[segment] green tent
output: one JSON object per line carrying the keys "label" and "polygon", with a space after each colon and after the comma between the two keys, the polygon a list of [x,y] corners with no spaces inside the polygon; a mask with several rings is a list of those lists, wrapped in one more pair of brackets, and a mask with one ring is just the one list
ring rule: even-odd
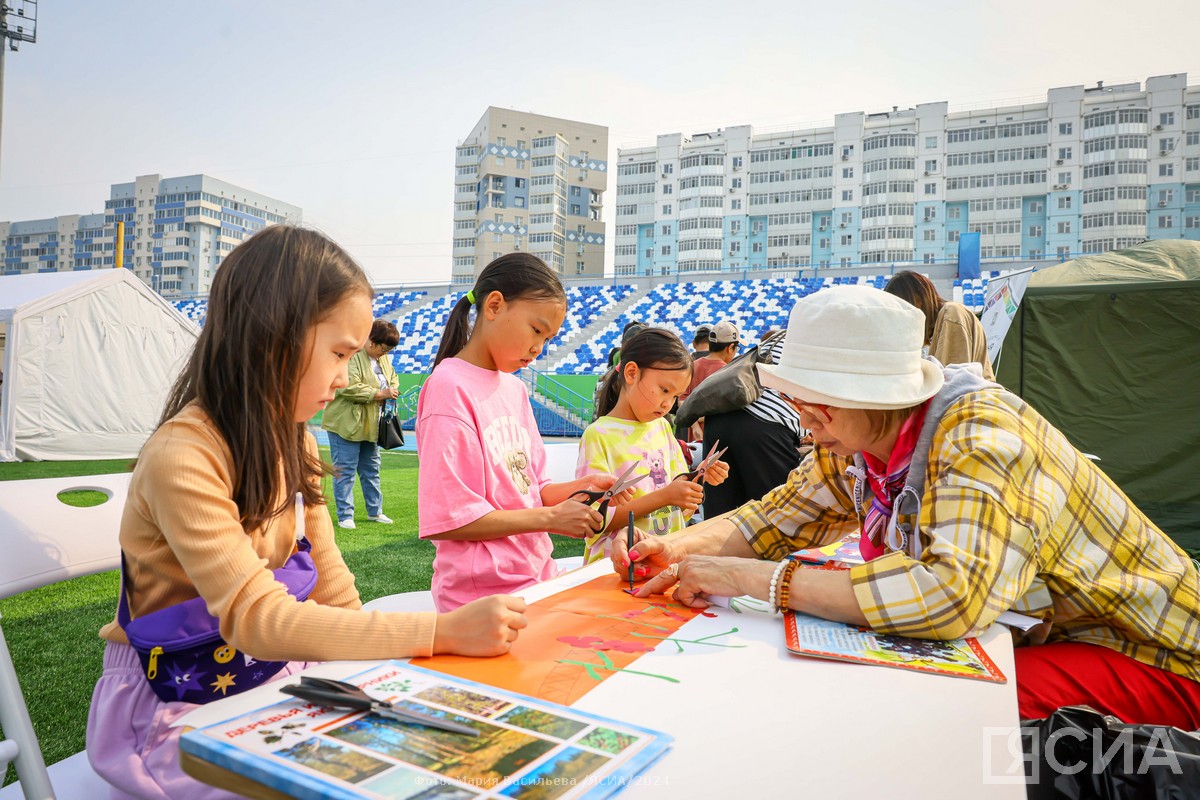
{"label": "green tent", "polygon": [[1188,550],[1200,550],[1200,242],[1155,240],[1129,249],[1075,259],[1034,273],[1004,341],[997,369],[997,380],[1022,397],[1064,433],[1079,450],[1100,456],[1099,466],[1175,541]]}

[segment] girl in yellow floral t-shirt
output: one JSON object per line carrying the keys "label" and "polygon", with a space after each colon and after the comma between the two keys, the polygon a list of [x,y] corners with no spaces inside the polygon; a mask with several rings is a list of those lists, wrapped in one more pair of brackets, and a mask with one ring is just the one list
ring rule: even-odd
{"label": "girl in yellow floral t-shirt", "polygon": [[[633,336],[621,349],[621,361],[600,391],[598,407],[600,417],[585,430],[581,443],[577,475],[589,474],[597,470],[620,475],[633,464],[642,464],[636,474],[650,474],[633,488],[633,501],[615,507],[604,531],[586,539],[585,562],[590,563],[607,555],[610,533],[624,529],[631,511],[640,534],[661,535],[682,529],[703,499],[702,485],[675,477],[687,472],[687,464],[667,416],[679,395],[688,388],[694,359],[677,335],[663,328],[649,328]],[[708,470],[705,481],[716,486],[728,476],[728,464],[718,461]]]}

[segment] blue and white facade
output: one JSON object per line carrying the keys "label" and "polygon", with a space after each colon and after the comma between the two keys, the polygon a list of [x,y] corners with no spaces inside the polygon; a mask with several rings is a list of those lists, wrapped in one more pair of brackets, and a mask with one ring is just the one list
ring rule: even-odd
{"label": "blue and white facade", "polygon": [[0,239],[4,244],[4,271],[6,275],[57,271],[102,269],[115,267],[116,223],[125,223],[123,265],[164,296],[207,294],[217,267],[225,255],[248,236],[270,224],[301,221],[302,209],[203,174],[165,179],[158,175],[138,176],[133,183],[113,184],[103,214],[67,215],[44,220],[0,222]]}
{"label": "blue and white facade", "polygon": [[[0,222],[0,241],[4,246],[4,259],[3,274],[10,275],[101,268],[104,255],[104,214],[66,215],[46,219],[9,222]],[[113,246],[110,235],[107,245],[109,264],[111,268]]]}
{"label": "blue and white facade", "polygon": [[981,233],[981,258],[1059,258],[1126,247],[1150,238],[1200,239],[1200,86],[1189,87],[1183,73],[1149,78],[1145,84],[1051,88],[1043,102],[950,113],[945,101],[873,114],[839,113],[830,127],[758,134],[748,125],[685,137],[678,133],[659,136],[655,145],[619,150],[616,187],[615,274],[650,275],[768,268],[955,261],[961,233]]}
{"label": "blue and white facade", "polygon": [[601,277],[604,273],[605,226],[601,216],[608,177],[608,138],[607,127],[490,107],[466,139],[456,148],[452,280],[458,284],[471,284],[486,265],[503,254],[524,249],[534,253],[564,277]]}

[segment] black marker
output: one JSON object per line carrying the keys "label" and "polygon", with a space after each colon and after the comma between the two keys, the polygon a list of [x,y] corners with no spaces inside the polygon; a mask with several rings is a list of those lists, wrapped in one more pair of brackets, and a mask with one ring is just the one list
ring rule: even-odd
{"label": "black marker", "polygon": [[634,544],[634,513],[629,511],[627,534],[627,556],[629,559],[628,578],[629,582],[629,592],[633,595],[634,589],[634,567],[631,554]]}

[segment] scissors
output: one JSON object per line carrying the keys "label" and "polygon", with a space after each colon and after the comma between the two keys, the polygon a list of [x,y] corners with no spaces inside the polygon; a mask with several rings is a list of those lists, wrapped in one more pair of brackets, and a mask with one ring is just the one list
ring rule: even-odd
{"label": "scissors", "polygon": [[378,715],[408,723],[471,736],[479,736],[479,731],[467,725],[407,710],[396,709],[390,702],[378,700],[367,695],[360,687],[347,682],[310,676],[301,676],[301,684],[281,686],[280,691],[299,698],[334,708],[345,708],[369,711]]}
{"label": "scissors", "polygon": [[[632,479],[628,476],[638,468],[639,463],[635,463],[620,475],[608,490],[579,490],[567,498],[588,505],[599,502],[597,509],[601,516],[607,521],[607,514],[613,497],[628,488],[650,476],[648,472]],[[603,526],[599,529],[595,529],[594,533],[599,533],[603,530]]]}
{"label": "scissors", "polygon": [[708,470],[728,449],[728,447],[719,449],[720,442],[718,438],[714,443],[709,454],[700,463],[697,468],[689,472],[683,473],[676,477],[676,479],[682,479],[698,483],[702,483]]}

